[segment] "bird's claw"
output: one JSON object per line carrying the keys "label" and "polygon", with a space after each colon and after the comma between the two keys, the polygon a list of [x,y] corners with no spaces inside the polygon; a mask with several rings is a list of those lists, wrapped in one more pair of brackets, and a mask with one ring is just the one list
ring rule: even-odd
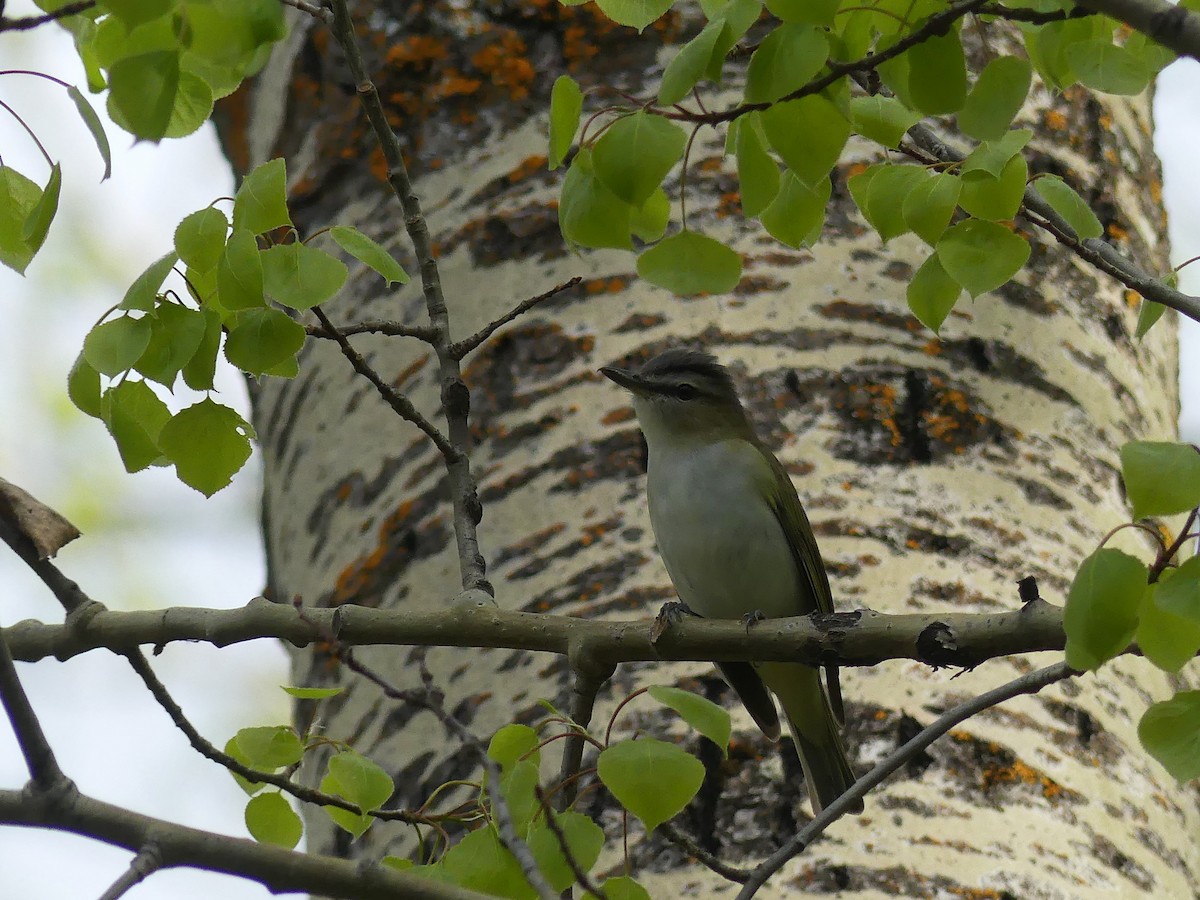
{"label": "bird's claw", "polygon": [[761,610],[755,609],[743,615],[741,618],[742,623],[748,633],[753,625],[766,620],[767,617]]}
{"label": "bird's claw", "polygon": [[651,644],[657,643],[659,639],[671,626],[683,621],[685,616],[699,616],[691,608],[681,601],[669,601],[662,606],[653,624],[651,635]]}

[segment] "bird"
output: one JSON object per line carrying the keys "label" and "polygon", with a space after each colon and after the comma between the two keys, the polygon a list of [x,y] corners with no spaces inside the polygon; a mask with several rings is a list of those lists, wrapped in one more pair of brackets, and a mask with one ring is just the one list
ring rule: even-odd
{"label": "bird", "polygon": [[[658,549],[680,600],[696,615],[712,618],[752,620],[834,611],[831,590],[812,529],[792,481],[781,463],[755,433],[728,370],[706,351],[677,346],[659,353],[635,371],[605,365],[599,372],[629,392],[648,449],[647,494],[651,522]],[[844,714],[836,666],[827,666],[824,686],[816,667],[790,662],[717,662],[717,666],[762,732],[771,740],[780,740],[781,726],[773,695],[779,701],[805,775],[809,800],[816,816],[855,782],[839,730]],[[860,798],[848,811],[860,814],[865,806]]]}

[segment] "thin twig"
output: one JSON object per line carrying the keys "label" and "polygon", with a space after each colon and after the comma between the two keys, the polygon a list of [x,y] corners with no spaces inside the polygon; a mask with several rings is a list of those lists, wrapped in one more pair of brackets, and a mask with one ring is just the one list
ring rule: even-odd
{"label": "thin twig", "polygon": [[162,866],[161,855],[156,844],[151,841],[141,849],[131,862],[129,866],[104,893],[98,900],[118,900],[122,897],[133,887],[140,883]]}
{"label": "thin twig", "polygon": [[[68,625],[74,624],[73,614],[82,615],[84,608],[94,603],[82,590],[77,583],[63,575],[50,561],[41,559],[33,543],[4,518],[0,518],[0,538],[42,581],[50,590],[68,615]],[[103,610],[103,606],[96,603],[97,611]]]}
{"label": "thin twig", "polygon": [[0,32],[31,30],[46,24],[84,12],[95,6],[95,0],[79,0],[79,2],[68,3],[50,12],[39,15],[22,17],[6,18],[0,17]]}
{"label": "thin twig", "polygon": [[453,458],[445,453],[454,517],[454,530],[459,558],[462,585],[466,590],[479,589],[494,597],[494,589],[486,578],[486,562],[480,550],[477,527],[482,517],[482,507],[467,453],[471,440],[468,418],[470,394],[461,377],[459,360],[451,351],[450,322],[428,226],[405,164],[399,139],[388,122],[387,113],[376,88],[366,72],[346,0],[332,0],[334,19],[332,31],[345,56],[345,61],[356,84],[359,98],[386,161],[388,181],[402,208],[405,225],[419,265],[428,315],[436,334],[432,343],[438,358],[441,381],[441,397]]}
{"label": "thin twig", "polygon": [[673,822],[667,821],[658,826],[665,837],[685,851],[690,856],[710,870],[730,881],[744,884],[752,875],[752,870],[733,866],[724,862],[718,857],[703,848],[689,835]]}
{"label": "thin twig", "polygon": [[71,782],[59,767],[51,747],[19,678],[14,661],[2,632],[0,632],[0,703],[6,712],[33,784],[39,791],[50,792],[71,786]]}
{"label": "thin twig", "polygon": [[[368,333],[415,338],[430,343],[435,339],[435,332],[431,326],[412,326],[389,320],[371,320],[351,325],[336,325],[337,332],[345,336]],[[323,326],[305,325],[308,336],[336,340],[335,334],[327,331]]]}
{"label": "thin twig", "polygon": [[358,373],[368,379],[375,387],[377,391],[400,417],[414,424],[429,437],[441,453],[449,467],[462,459],[462,455],[436,427],[418,411],[411,401],[384,382],[379,375],[350,344],[344,335],[333,325],[318,305],[311,309],[322,324],[324,330],[339,346],[343,354]]}
{"label": "thin twig", "polygon": [[859,800],[893,773],[961,722],[991,707],[1020,695],[1036,693],[1047,686],[1078,674],[1063,661],[1019,677],[1001,686],[964,702],[952,708],[879,763],[866,775],[860,778],[843,794],[827,807],[789,841],[755,868],[734,900],[748,900],[787,862],[800,853]]}
{"label": "thin twig", "polygon": [[405,822],[411,824],[427,821],[426,817],[404,810],[381,810],[365,811],[355,804],[343,798],[295,783],[285,776],[254,769],[218,749],[201,735],[186,717],[165,686],[157,677],[145,656],[139,650],[125,654],[131,666],[158,703],[167,713],[178,729],[184,733],[192,747],[203,756],[250,782],[260,782],[272,785],[304,802],[340,808],[359,815],[365,814],[380,820]]}
{"label": "thin twig", "polygon": [[523,301],[499,318],[493,321],[472,335],[462,340],[451,343],[447,349],[454,358],[460,360],[477,348],[491,336],[498,329],[543,302],[581,283],[582,277],[575,276],[543,293]]}
{"label": "thin twig", "polygon": [[290,6],[326,23],[327,25],[332,23],[333,19],[333,14],[331,10],[313,3],[307,2],[307,0],[279,0],[284,5]]}

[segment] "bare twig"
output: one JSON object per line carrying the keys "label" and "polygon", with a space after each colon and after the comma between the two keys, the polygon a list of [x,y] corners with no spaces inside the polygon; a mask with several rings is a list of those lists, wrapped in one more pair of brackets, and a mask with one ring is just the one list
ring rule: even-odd
{"label": "bare twig", "polygon": [[962,703],[948,711],[879,763],[824,810],[782,847],[757,866],[743,885],[735,900],[748,900],[788,861],[800,853],[831,824],[847,812],[855,803],[897,770],[958,724],[984,710],[1020,695],[1036,693],[1047,686],[1078,674],[1063,661],[1045,668],[1029,673]]}
{"label": "bare twig", "polygon": [[141,849],[131,862],[129,866],[104,893],[98,900],[118,900],[122,897],[133,887],[140,883],[162,866],[162,861],[156,843],[150,842]]}
{"label": "bare twig", "polygon": [[93,603],[74,581],[66,577],[49,561],[41,558],[33,542],[27,537],[19,532],[12,522],[0,516],[0,537],[21,560],[42,580],[69,615],[81,612],[86,605]]}
{"label": "bare twig", "polygon": [[290,6],[330,25],[333,19],[333,15],[332,10],[304,0],[279,0],[284,5]]}
{"label": "bare twig", "polygon": [[375,134],[388,167],[388,181],[403,210],[405,225],[419,265],[428,315],[435,332],[433,345],[438,358],[441,378],[441,398],[454,458],[445,455],[454,513],[454,527],[464,590],[479,589],[494,597],[494,589],[486,578],[486,563],[479,547],[477,526],[482,517],[482,509],[467,453],[471,440],[468,422],[469,392],[461,378],[459,360],[451,351],[449,315],[427,224],[405,163],[399,139],[388,122],[386,111],[374,84],[368,76],[356,40],[353,23],[346,0],[332,0],[334,19],[332,33],[345,55],[345,61],[356,83],[359,99]]}
{"label": "bare twig", "polygon": [[385,383],[376,371],[355,351],[346,338],[329,320],[319,306],[314,306],[312,310],[322,324],[324,330],[339,346],[341,351],[358,373],[368,379],[375,387],[377,391],[400,417],[414,424],[429,437],[441,453],[448,466],[452,466],[462,459],[462,455],[433,424],[418,411],[411,401]]}
{"label": "bare twig", "polygon": [[752,870],[733,866],[723,862],[720,858],[701,847],[694,839],[673,822],[667,821],[658,826],[665,837],[685,851],[691,857],[718,875],[736,883],[744,883],[752,876]]}
{"label": "bare twig", "polygon": [[43,25],[87,11],[95,6],[95,0],[79,0],[79,2],[68,3],[52,11],[39,15],[22,17],[6,18],[0,17],[0,32],[32,30]]}
{"label": "bare twig", "polygon": [[10,722],[33,785],[40,792],[47,794],[71,787],[71,783],[60,768],[36,714],[21,683],[11,654],[2,632],[0,632],[0,701]]}
{"label": "bare twig", "polygon": [[[350,325],[336,325],[336,332],[344,336],[349,336],[366,333],[371,333],[394,336],[412,337],[430,343],[435,339],[435,332],[431,326],[412,326],[388,320],[373,320]],[[326,330],[324,326],[306,325],[306,331],[309,336],[336,340],[336,334]]]}
{"label": "bare twig", "polygon": [[451,343],[447,349],[451,356],[460,360],[479,346],[501,327],[543,302],[579,284],[583,279],[579,276],[575,276],[543,293],[523,301],[502,316],[467,338]]}
{"label": "bare twig", "polygon": [[1010,21],[1017,21],[1035,24],[1042,24],[1076,18],[1080,18],[1095,14],[1093,11],[1077,6],[1067,10],[1050,10],[1042,11],[1030,8],[1010,7],[988,2],[975,11],[977,15],[986,15]]}

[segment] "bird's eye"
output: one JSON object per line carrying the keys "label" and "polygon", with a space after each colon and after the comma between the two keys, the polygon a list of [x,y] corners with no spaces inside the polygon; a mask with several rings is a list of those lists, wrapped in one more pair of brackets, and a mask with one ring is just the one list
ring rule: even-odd
{"label": "bird's eye", "polygon": [[681,400],[688,401],[694,398],[697,393],[696,387],[689,383],[682,383],[675,390],[676,396]]}

